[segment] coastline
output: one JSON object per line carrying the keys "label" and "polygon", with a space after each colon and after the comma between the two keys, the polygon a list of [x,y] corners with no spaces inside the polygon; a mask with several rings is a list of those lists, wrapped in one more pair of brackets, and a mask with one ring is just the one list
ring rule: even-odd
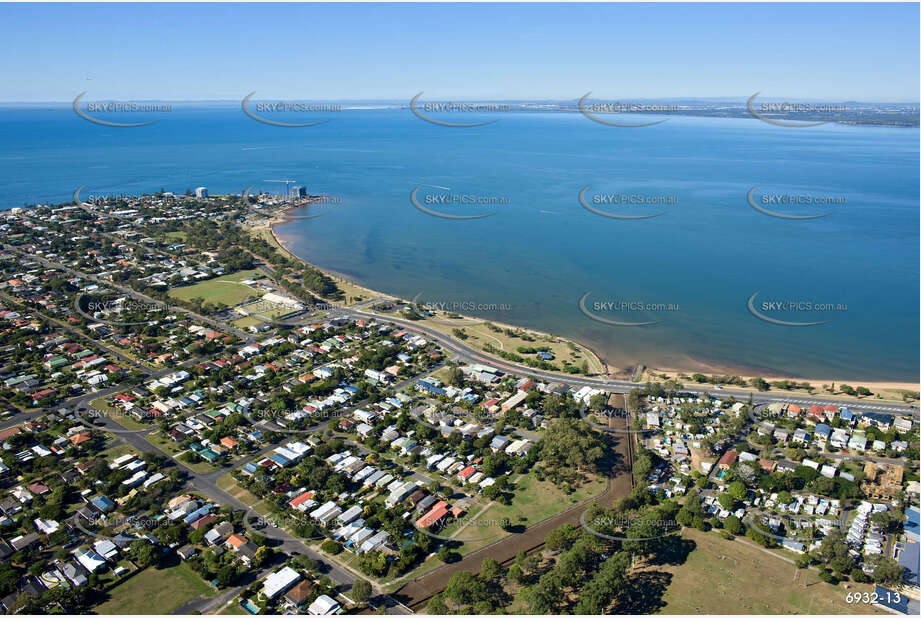
{"label": "coastline", "polygon": [[[395,295],[375,290],[361,284],[338,272],[322,268],[294,254],[291,250],[287,248],[275,229],[276,225],[286,223],[286,214],[299,207],[291,207],[281,212],[279,216],[273,217],[266,227],[277,245],[289,258],[305,263],[322,272],[339,283],[344,283],[356,290],[360,291],[371,298],[379,298],[409,303],[410,300],[401,298]],[[552,336],[563,342],[570,342],[591,354],[594,362],[602,368],[602,375],[613,376],[617,375],[606,359],[585,343],[580,341],[539,331],[519,325],[493,320],[488,321],[493,324],[504,328],[519,329],[528,333],[540,336]],[[485,321],[480,318],[458,313],[465,319]]]}
{"label": "coastline", "polygon": [[[646,366],[638,360],[624,367],[612,367],[608,360],[584,342],[568,337],[551,335],[565,342],[571,342],[581,348],[587,350],[603,369],[603,375],[622,379],[629,376],[634,368],[644,367],[643,375],[657,374],[673,377],[683,374],[703,373],[709,375],[735,375],[746,380],[757,377],[770,381],[788,380],[798,382],[807,382],[814,386],[817,393],[827,395],[823,390],[824,385],[837,384],[848,384],[853,387],[864,386],[876,393],[887,390],[892,396],[904,391],[915,392],[921,390],[918,383],[909,382],[829,378],[830,379],[797,378],[769,372],[755,374],[749,369],[731,368],[727,370],[718,370],[708,363],[696,363],[688,368],[658,367]],[[379,298],[405,302],[411,302],[395,295],[375,290],[354,281],[340,273],[318,266],[294,254],[286,245],[275,229],[276,226],[288,222],[289,213],[304,205],[297,205],[285,209],[271,217],[268,222],[264,225],[277,247],[290,258],[306,264],[322,272],[339,283],[343,283],[371,298]],[[519,325],[493,321],[489,321],[499,326],[521,330],[540,336],[551,336],[550,334]],[[861,399],[841,394],[841,397],[851,401],[870,401],[877,400],[871,396]],[[480,318],[458,313],[465,319],[476,320]],[[790,390],[791,396],[800,395],[805,391]],[[264,226],[260,225],[253,227],[254,231]],[[640,385],[645,381],[641,380],[636,384]],[[897,397],[886,397],[891,400]]]}

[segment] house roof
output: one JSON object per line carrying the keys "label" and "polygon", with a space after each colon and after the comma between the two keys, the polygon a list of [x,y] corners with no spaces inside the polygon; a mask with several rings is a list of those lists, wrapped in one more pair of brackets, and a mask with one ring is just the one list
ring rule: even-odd
{"label": "house roof", "polygon": [[243,536],[239,534],[233,534],[229,536],[226,542],[234,548],[238,548],[247,542],[247,539]]}
{"label": "house roof", "polygon": [[442,518],[448,512],[448,504],[444,501],[439,501],[434,505],[430,511],[423,516],[417,521],[417,525],[422,528],[427,528]]}
{"label": "house roof", "polygon": [[313,590],[313,583],[307,580],[303,580],[289,590],[285,595],[285,599],[298,605],[304,602],[311,594]]}

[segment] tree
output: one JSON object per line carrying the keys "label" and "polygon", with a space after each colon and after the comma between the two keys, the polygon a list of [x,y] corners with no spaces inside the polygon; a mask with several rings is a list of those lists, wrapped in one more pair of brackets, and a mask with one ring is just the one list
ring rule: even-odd
{"label": "tree", "polygon": [[19,589],[20,575],[11,565],[4,563],[0,565],[0,595],[5,596]]}
{"label": "tree", "polygon": [[873,573],[873,579],[875,583],[894,586],[902,583],[904,568],[891,558],[880,557],[876,563],[876,567]]}
{"label": "tree", "polygon": [[133,561],[141,568],[149,566],[153,564],[157,561],[158,555],[157,551],[151,543],[145,540],[138,540],[131,543],[130,548],[130,554]]}
{"label": "tree", "polygon": [[738,481],[734,481],[729,485],[728,490],[729,495],[736,499],[737,501],[741,501],[745,499],[747,495],[747,491],[744,484]]}
{"label": "tree", "polygon": [[718,497],[718,502],[724,509],[729,510],[733,510],[736,503],[735,499],[727,493],[721,493]]}
{"label": "tree", "polygon": [[494,558],[484,558],[481,564],[479,576],[481,580],[488,584],[497,582],[502,576],[503,570],[499,563]]}
{"label": "tree", "polygon": [[448,612],[448,608],[442,598],[441,594],[435,594],[430,600],[426,607],[427,613],[431,615],[446,615]]}
{"label": "tree", "polygon": [[725,519],[724,525],[725,529],[730,533],[736,535],[742,533],[742,525],[741,521],[736,515],[731,515]]}
{"label": "tree", "polygon": [[227,587],[232,583],[236,576],[236,567],[232,564],[228,564],[219,569],[216,577],[219,587]]}
{"label": "tree", "polygon": [[256,551],[254,555],[253,562],[254,566],[258,567],[264,564],[271,554],[271,549],[265,546],[260,546]]}
{"label": "tree", "polygon": [[445,597],[453,601],[459,605],[468,605],[488,598],[488,591],[485,584],[474,575],[468,571],[461,570],[454,574],[450,579],[443,593]]}
{"label": "tree", "polygon": [[580,529],[575,527],[570,524],[565,524],[548,533],[545,539],[545,544],[547,549],[553,551],[568,550],[580,535]]}
{"label": "tree", "polygon": [[317,571],[319,565],[317,560],[311,557],[306,554],[301,554],[295,557],[295,562],[302,568],[309,571]]}
{"label": "tree", "polygon": [[624,587],[626,570],[630,564],[630,555],[625,552],[617,552],[602,563],[596,574],[582,589],[579,595],[579,601],[575,607],[573,613],[595,615],[604,614],[616,594]]}
{"label": "tree", "polygon": [[372,593],[372,588],[370,583],[363,579],[357,579],[353,585],[351,591],[351,597],[356,603],[363,604],[368,601]]}

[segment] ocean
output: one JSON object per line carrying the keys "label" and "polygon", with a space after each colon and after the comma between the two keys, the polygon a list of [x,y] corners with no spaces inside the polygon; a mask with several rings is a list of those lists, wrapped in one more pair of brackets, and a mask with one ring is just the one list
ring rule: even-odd
{"label": "ocean", "polygon": [[[283,189],[284,184],[265,180],[290,180],[330,200],[294,213],[324,216],[293,220],[275,229],[291,250],[308,261],[377,290],[501,322],[539,329],[584,342],[617,368],[637,365],[848,381],[871,380],[916,381],[918,377],[919,129],[830,125],[805,128],[779,127],[752,119],[673,117],[655,127],[608,127],[573,113],[455,113],[452,121],[497,120],[494,124],[469,128],[440,126],[422,121],[406,109],[354,110],[299,115],[330,122],[312,127],[270,127],[245,116],[238,105],[177,105],[169,112],[137,116],[159,123],[133,128],[99,126],[78,117],[68,106],[4,107],[0,116],[0,203],[5,207],[69,201],[79,185],[84,197],[207,187],[211,194]],[[813,219],[777,218],[761,211],[798,215],[831,214]],[[441,218],[425,211],[458,216],[491,215],[474,219]],[[138,119],[112,113],[105,117],[126,123]],[[604,215],[655,216],[639,220]],[[296,113],[275,118],[292,123]]]}

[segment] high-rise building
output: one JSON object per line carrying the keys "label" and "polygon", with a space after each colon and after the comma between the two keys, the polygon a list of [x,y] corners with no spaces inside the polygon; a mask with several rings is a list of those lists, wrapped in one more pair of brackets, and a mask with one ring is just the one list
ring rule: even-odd
{"label": "high-rise building", "polygon": [[306,197],[307,193],[305,187],[301,186],[291,186],[289,189],[289,198],[301,198]]}
{"label": "high-rise building", "polygon": [[197,187],[194,192],[196,198],[207,198],[208,196],[208,192],[206,187],[202,186],[203,187]]}

